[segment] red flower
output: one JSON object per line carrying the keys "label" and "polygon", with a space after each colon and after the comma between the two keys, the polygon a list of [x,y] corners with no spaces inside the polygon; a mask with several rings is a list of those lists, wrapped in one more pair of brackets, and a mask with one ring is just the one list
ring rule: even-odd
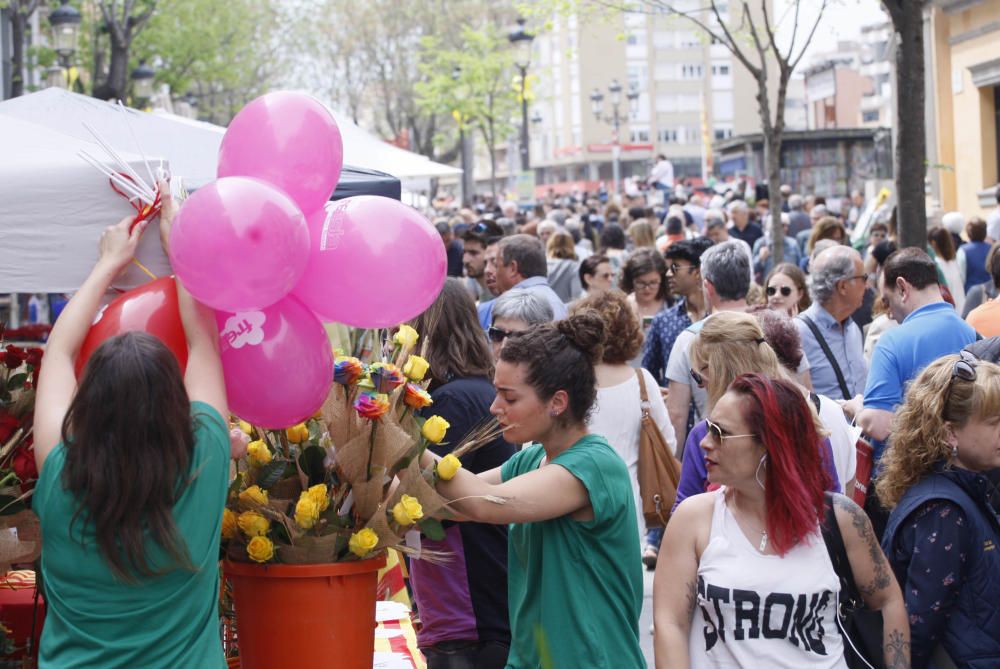
{"label": "red flower", "polygon": [[0,445],[4,444],[17,430],[20,426],[20,422],[18,419],[6,412],[0,412]]}
{"label": "red flower", "polygon": [[26,354],[24,350],[10,343],[6,348],[6,353],[4,362],[8,369],[13,370],[19,368],[26,358]]}
{"label": "red flower", "polygon": [[25,358],[28,365],[29,365],[36,370],[40,367],[41,361],[44,353],[43,349],[35,347],[27,350]]}
{"label": "red flower", "polygon": [[12,460],[12,468],[22,483],[37,480],[38,474],[34,456],[33,449],[19,449]]}

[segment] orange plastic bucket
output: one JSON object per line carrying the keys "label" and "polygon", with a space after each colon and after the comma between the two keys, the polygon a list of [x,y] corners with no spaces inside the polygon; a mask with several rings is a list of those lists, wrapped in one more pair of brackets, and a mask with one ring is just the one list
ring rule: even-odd
{"label": "orange plastic bucket", "polygon": [[260,564],[225,562],[225,573],[233,587],[240,664],[242,669],[270,669],[285,667],[304,669],[336,667],[340,669],[371,669],[374,655],[375,611],[378,570],[385,565],[385,556],[354,562],[308,565]]}

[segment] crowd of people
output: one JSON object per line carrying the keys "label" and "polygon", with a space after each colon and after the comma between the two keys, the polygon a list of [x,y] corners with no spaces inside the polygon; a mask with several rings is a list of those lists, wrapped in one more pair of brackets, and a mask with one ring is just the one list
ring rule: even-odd
{"label": "crowd of people", "polygon": [[[503,435],[467,457],[455,477],[435,483],[461,516],[427,547],[453,555],[447,562],[411,561],[411,583],[420,620],[419,642],[430,668],[644,667],[640,636],[653,632],[656,667],[855,667],[859,658],[887,667],[1000,667],[1000,631],[995,620],[1000,535],[994,473],[1000,464],[1000,344],[989,338],[1000,332],[998,234],[987,222],[950,214],[928,232],[927,248],[897,248],[893,219],[862,225],[863,202],[857,194],[836,212],[820,198],[787,192],[780,259],[764,203],[744,201],[741,190],[710,197],[660,187],[652,206],[643,195],[605,204],[599,197],[551,197],[528,212],[511,203],[450,212],[434,221],[448,253],[450,276],[433,305],[411,323],[426,339],[434,412],[449,421],[452,445],[492,415]],[[226,401],[211,315],[179,287],[181,314],[193,360],[184,376],[156,338],[133,334],[116,337],[94,354],[77,388],[72,361],[104,289],[133,255],[139,236],[123,223],[105,233],[98,266],[55,324],[39,384],[35,428],[40,477],[35,500],[47,549],[42,573],[64,596],[51,600],[41,647],[43,662],[118,665],[142,654],[150,639],[106,620],[74,578],[83,569],[136,611],[156,616],[162,666],[223,666],[219,645],[204,629],[218,598],[218,533],[225,491]],[[639,454],[647,418],[681,466],[675,502],[665,527],[644,513]],[[74,505],[87,511],[99,552],[82,551],[69,523]],[[644,566],[654,570],[653,630],[639,630]],[[859,610],[879,617],[874,644],[865,644],[850,622]],[[149,433],[134,453],[127,435],[170,419],[171,437]],[[450,444],[441,442],[421,455],[424,468],[450,453]],[[156,580],[160,589],[137,590],[120,576]],[[179,495],[175,487],[193,466],[203,473]],[[865,441],[871,442],[872,478],[859,465]],[[160,607],[181,593],[185,607]],[[125,476],[132,461],[142,478]],[[851,498],[868,487],[861,506]]]}

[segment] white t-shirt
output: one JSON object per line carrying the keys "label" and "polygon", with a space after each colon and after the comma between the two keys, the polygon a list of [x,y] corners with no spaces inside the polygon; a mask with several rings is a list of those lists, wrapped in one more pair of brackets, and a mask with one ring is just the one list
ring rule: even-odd
{"label": "white t-shirt", "polygon": [[820,399],[819,419],[828,432],[836,470],[842,490],[846,496],[852,493],[846,488],[850,480],[855,476],[857,460],[856,444],[861,432],[860,428],[852,427],[845,417],[843,410],[837,402],[823,395],[818,395]]}
{"label": "white t-shirt", "polygon": [[692,398],[696,408],[695,422],[699,421],[706,416],[707,398],[707,391],[694,383],[690,375],[691,368],[690,355],[690,347],[698,335],[689,328],[682,331],[677,337],[669,356],[666,371],[666,377],[670,381],[690,386]]}
{"label": "white t-shirt", "polygon": [[[639,443],[642,416],[638,378],[633,374],[628,380],[616,385],[598,389],[596,403],[588,422],[589,433],[603,435],[628,466],[636,508],[640,539],[645,536],[645,525],[642,513],[642,505],[638,481],[638,465]],[[650,407],[650,415],[671,448],[671,455],[676,451],[676,437],[656,381],[649,371],[642,368]]]}
{"label": "white t-shirt", "polygon": [[716,496],[708,545],[700,557],[697,573],[697,606],[693,612],[689,638],[690,668],[695,669],[718,669],[740,667],[846,669],[843,641],[835,620],[840,583],[818,528],[806,541],[794,547],[783,556],[762,554],[741,530],[726,503],[723,488],[711,494]]}

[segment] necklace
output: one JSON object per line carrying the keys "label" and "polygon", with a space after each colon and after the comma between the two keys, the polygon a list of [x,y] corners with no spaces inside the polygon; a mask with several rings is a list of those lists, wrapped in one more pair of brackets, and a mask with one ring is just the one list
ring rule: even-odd
{"label": "necklace", "polygon": [[[765,529],[759,530],[758,531],[761,536],[758,549],[760,553],[765,553],[768,541],[768,534],[765,526]],[[736,492],[734,489],[733,494],[733,504],[734,510],[739,510],[736,502],[737,498]]]}

